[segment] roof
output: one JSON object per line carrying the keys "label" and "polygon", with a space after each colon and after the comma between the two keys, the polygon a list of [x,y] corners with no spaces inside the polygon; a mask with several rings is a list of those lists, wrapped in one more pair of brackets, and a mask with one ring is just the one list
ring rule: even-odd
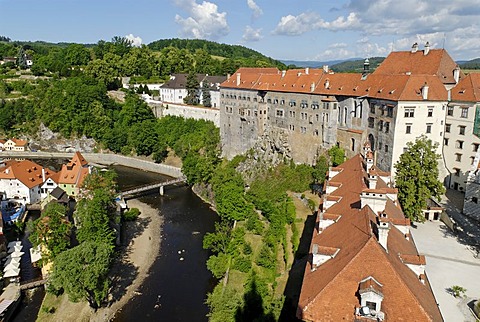
{"label": "roof", "polygon": [[[455,84],[454,71],[457,66],[455,62],[450,56],[445,49],[430,49],[425,56],[423,49],[413,53],[410,51],[403,51],[391,52],[387,57],[376,69],[372,74],[379,75],[381,74],[386,75],[426,75],[435,76],[439,78],[443,84]],[[464,77],[464,73],[460,71],[460,78]]]}
{"label": "roof", "polygon": [[223,88],[278,92],[301,93],[307,93],[319,96],[319,100],[326,101],[335,101],[334,96],[364,96],[377,99],[382,99],[394,101],[423,101],[422,88],[428,84],[428,101],[447,101],[448,93],[441,80],[436,75],[376,74],[362,75],[357,73],[344,73],[334,74],[326,73],[322,70],[314,69],[309,70],[307,75],[305,70],[295,72],[291,71],[273,73],[270,69],[265,70],[258,69],[241,69],[220,85]]}
{"label": "roof", "polygon": [[88,163],[81,154],[81,153],[77,151],[72,158],[66,165],[62,165],[62,168],[59,175],[58,182],[60,184],[74,184],[79,187],[81,183],[88,172],[88,169],[85,170],[88,164]]}
{"label": "roof", "polygon": [[[396,317],[415,317],[415,321],[442,321],[441,315],[428,282],[424,285],[416,274],[403,262],[399,254],[405,255],[405,258],[420,258],[413,242],[405,238],[404,234],[393,225],[388,232],[388,252],[380,245],[375,231],[379,217],[367,206],[361,208],[360,194],[366,187],[366,174],[362,157],[358,154],[337,167],[344,169],[331,179],[343,184],[330,194],[342,199],[327,209],[330,214],[341,214],[337,221],[324,229],[320,234],[314,229],[311,244],[318,244],[318,249],[339,249],[335,256],[312,270],[312,264],[310,260],[306,265],[297,314],[301,319],[312,321],[327,321],[354,320],[354,308],[360,306],[359,291],[371,288],[383,296],[382,310],[390,320],[396,320]],[[394,219],[402,210],[391,202],[385,212],[391,213]],[[375,285],[371,281],[367,283],[369,277],[375,278]]]}
{"label": "roof", "polygon": [[[11,161],[7,162],[3,168],[0,168],[0,179],[17,179],[30,189],[38,185],[43,183],[43,181],[57,173],[47,168],[44,168],[36,163],[27,159],[22,161]],[[44,169],[45,178],[42,177],[42,169]]]}
{"label": "roof", "polygon": [[465,78],[461,79],[455,87],[451,89],[451,99],[454,101],[476,102],[474,103],[480,102],[480,73],[469,73]]}
{"label": "roof", "polygon": [[18,139],[14,138],[10,139],[10,141],[11,141],[17,146],[26,146],[28,142],[25,140]]}
{"label": "roof", "polygon": [[[66,195],[65,191],[59,187],[54,188],[50,194],[52,196],[56,199],[59,200],[64,199],[64,198]],[[68,200],[68,197],[67,198]]]}

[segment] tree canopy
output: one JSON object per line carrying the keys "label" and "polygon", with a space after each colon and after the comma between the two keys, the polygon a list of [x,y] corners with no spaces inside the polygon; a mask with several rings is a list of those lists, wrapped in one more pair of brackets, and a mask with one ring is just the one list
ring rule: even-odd
{"label": "tree canopy", "polygon": [[426,208],[428,199],[432,197],[439,199],[441,195],[445,192],[445,188],[439,180],[438,160],[441,156],[435,153],[438,144],[433,144],[431,140],[426,138],[425,136],[421,136],[413,142],[408,142],[406,151],[400,156],[399,160],[395,165],[396,172],[395,175],[395,183],[398,190],[398,198],[406,216],[412,220],[423,222],[425,219],[421,210]]}

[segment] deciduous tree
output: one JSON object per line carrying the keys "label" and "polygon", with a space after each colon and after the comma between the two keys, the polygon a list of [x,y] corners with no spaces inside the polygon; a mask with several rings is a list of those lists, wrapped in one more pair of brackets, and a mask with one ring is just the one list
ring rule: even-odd
{"label": "deciduous tree", "polygon": [[420,136],[415,142],[408,142],[406,151],[401,155],[399,160],[395,165],[396,170],[395,179],[396,186],[398,189],[398,198],[406,216],[412,220],[423,222],[425,219],[421,210],[426,208],[427,199],[434,197],[438,199],[445,192],[445,188],[439,180],[438,160],[441,156],[435,153],[438,143],[433,144],[431,140],[424,136]]}

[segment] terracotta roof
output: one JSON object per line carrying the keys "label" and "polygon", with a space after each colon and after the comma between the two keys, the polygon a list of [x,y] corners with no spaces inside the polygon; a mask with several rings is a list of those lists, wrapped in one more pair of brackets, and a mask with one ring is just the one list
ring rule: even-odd
{"label": "terracotta roof", "polygon": [[320,254],[330,256],[334,256],[339,250],[338,248],[322,246],[318,246],[318,254]]}
{"label": "terracotta roof", "polygon": [[373,291],[383,296],[382,289],[382,285],[376,281],[373,277],[369,277],[360,282],[359,287],[359,293],[362,294],[366,292]]}
{"label": "terracotta roof", "polygon": [[419,265],[426,265],[426,259],[424,255],[410,255],[400,254],[399,256],[402,261],[403,262],[408,264]]}
{"label": "terracotta roof", "polygon": [[14,138],[13,138],[10,140],[14,142],[16,146],[26,146],[28,142],[25,140],[18,139]]}
{"label": "terracotta roof", "polygon": [[[410,51],[405,51],[391,52],[387,57],[376,69],[372,74],[377,75],[383,74],[386,75],[408,75],[409,72],[412,75],[429,75],[438,77],[441,82],[445,84],[455,84],[453,72],[457,65],[447,52],[445,49],[430,49],[427,55],[424,55],[424,51],[420,50],[414,53]],[[460,70],[460,77],[463,78],[464,74]]]}
{"label": "terracotta roof", "polygon": [[470,73],[465,78],[461,79],[455,87],[451,89],[451,98],[453,101],[466,102],[480,102],[480,73]]}
{"label": "terracotta roof", "polygon": [[43,183],[44,179],[46,179],[56,174],[55,172],[45,167],[45,178],[42,178],[42,171],[43,167],[29,160],[25,160],[23,161],[11,161],[7,162],[5,166],[0,169],[0,179],[17,179],[29,188],[32,188]]}
{"label": "terracotta roof", "polygon": [[366,187],[364,179],[365,173],[361,156],[357,155],[338,167],[344,170],[335,176],[335,181],[343,183],[341,187],[332,192],[332,196],[343,197],[340,201],[329,208],[329,212],[342,215],[337,222],[323,230],[321,234],[314,230],[311,243],[339,250],[335,257],[320,265],[313,272],[310,260],[306,265],[297,314],[299,318],[311,321],[327,321],[354,320],[354,309],[360,305],[359,288],[366,289],[368,285],[359,286],[361,282],[366,282],[365,278],[371,276],[381,285],[381,293],[384,297],[381,308],[390,321],[397,320],[401,317],[414,317],[415,321],[442,321],[441,315],[428,283],[424,285],[416,274],[403,263],[398,254],[408,254],[419,257],[413,241],[409,240],[394,225],[388,232],[388,252],[379,244],[374,228],[379,217],[367,206],[361,209],[360,194]]}
{"label": "terracotta roof", "polygon": [[58,178],[58,183],[63,184],[74,184],[79,185],[77,184],[84,179],[85,173],[84,167],[88,166],[88,163],[81,154],[80,152],[76,152],[72,158],[67,164],[68,165],[63,165]]}

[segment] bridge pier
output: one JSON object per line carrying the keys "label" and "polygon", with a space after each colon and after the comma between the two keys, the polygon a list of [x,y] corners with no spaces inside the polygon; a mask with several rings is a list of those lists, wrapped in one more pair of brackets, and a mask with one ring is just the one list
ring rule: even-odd
{"label": "bridge pier", "polygon": [[159,191],[160,195],[163,196],[164,194],[164,186],[162,186],[164,185],[160,186]]}

